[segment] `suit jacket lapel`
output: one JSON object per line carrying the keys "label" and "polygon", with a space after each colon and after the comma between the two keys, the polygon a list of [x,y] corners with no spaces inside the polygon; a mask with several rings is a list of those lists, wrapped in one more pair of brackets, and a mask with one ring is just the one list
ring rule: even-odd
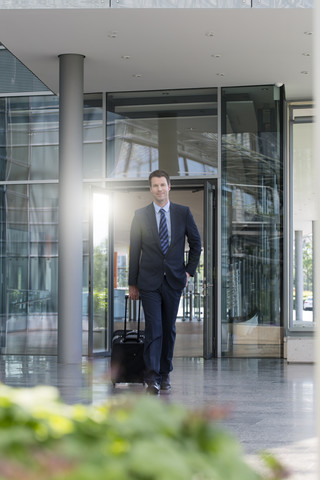
{"label": "suit jacket lapel", "polygon": [[177,221],[176,220],[176,213],[175,204],[174,204],[170,202],[170,214],[171,232],[171,240],[169,248],[173,245],[175,237]]}

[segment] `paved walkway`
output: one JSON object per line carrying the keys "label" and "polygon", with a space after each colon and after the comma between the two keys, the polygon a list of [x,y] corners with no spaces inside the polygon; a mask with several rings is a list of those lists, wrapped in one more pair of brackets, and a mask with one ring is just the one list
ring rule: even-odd
{"label": "paved walkway", "polygon": [[[175,358],[172,379],[172,394],[161,396],[163,400],[182,404],[190,408],[212,405],[227,407],[229,414],[222,424],[240,440],[249,462],[260,464],[257,455],[262,451],[267,450],[275,453],[291,472],[290,480],[317,480],[317,446],[315,426],[315,369],[314,365],[288,364],[284,360],[274,359],[259,359],[229,358],[206,360],[199,358]],[[69,403],[77,403],[96,404],[120,393],[133,390],[143,393],[143,387],[139,385],[130,386],[124,385],[113,387],[109,379],[110,358],[99,358],[89,361],[84,358],[81,366],[59,365],[55,356],[9,355],[0,357],[0,379],[3,383],[16,387],[30,387],[41,384],[55,385],[59,388],[62,398]]]}

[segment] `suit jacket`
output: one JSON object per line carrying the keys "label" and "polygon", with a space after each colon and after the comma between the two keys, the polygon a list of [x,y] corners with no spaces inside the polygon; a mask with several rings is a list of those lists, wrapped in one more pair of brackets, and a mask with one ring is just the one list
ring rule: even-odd
{"label": "suit jacket", "polygon": [[[129,285],[136,285],[139,289],[148,290],[155,290],[159,288],[163,280],[165,273],[169,285],[174,289],[181,290],[185,287],[186,281],[186,272],[193,276],[197,267],[201,251],[201,240],[199,232],[189,208],[178,204],[170,203],[171,237],[171,242],[166,255],[162,254],[154,206],[152,202],[151,204],[136,211],[131,225],[130,240],[129,281]],[[186,266],[184,261],[185,245],[186,238],[189,245],[189,251],[188,260]]]}

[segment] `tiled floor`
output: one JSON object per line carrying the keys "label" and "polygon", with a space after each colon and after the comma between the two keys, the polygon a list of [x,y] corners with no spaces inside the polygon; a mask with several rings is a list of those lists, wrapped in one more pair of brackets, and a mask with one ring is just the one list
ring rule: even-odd
{"label": "tiled floor", "polygon": [[[228,407],[229,415],[223,422],[226,427],[238,437],[250,461],[257,462],[256,454],[263,450],[273,451],[293,471],[290,480],[316,480],[315,388],[314,365],[305,364],[287,364],[284,360],[274,359],[247,359],[241,358],[204,360],[200,358],[179,357],[174,359],[174,370],[172,374],[172,391],[170,395],[162,395],[162,400],[183,404],[190,408],[198,408],[207,404]],[[112,396],[132,390],[143,393],[143,387],[139,385],[132,386],[124,385],[113,387],[109,379],[110,358],[98,358],[90,361],[84,358],[81,366],[58,365],[56,356],[5,355],[0,358],[0,380],[5,384],[16,387],[30,387],[41,384],[57,386],[63,399],[69,403],[98,403]]]}

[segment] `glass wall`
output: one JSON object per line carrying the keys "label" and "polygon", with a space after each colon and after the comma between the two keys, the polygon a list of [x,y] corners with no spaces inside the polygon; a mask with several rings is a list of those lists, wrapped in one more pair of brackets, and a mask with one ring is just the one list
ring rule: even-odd
{"label": "glass wall", "polygon": [[[37,184],[35,185],[8,185],[4,196],[5,204],[3,208],[5,219],[6,236],[2,235],[4,240],[2,261],[6,272],[6,281],[2,286],[6,309],[4,317],[5,327],[7,333],[6,346],[9,353],[24,353],[25,349],[30,347],[31,339],[34,343],[31,348],[36,348],[36,344],[39,340],[39,332],[44,330],[49,332],[56,329],[57,296],[58,260],[58,241],[57,237],[58,223],[58,184]],[[31,338],[23,334],[31,331],[37,332]]]}
{"label": "glass wall", "polygon": [[[107,114],[103,107],[103,95],[86,95],[84,102],[84,139],[83,280],[83,327],[86,334],[88,327],[89,243],[90,185],[102,186],[105,179],[145,179],[154,168],[165,168],[172,177],[222,177],[222,230],[216,234],[221,235],[222,263],[222,350],[224,355],[280,356],[282,343],[282,170],[281,91],[273,86],[223,88],[221,94],[221,119],[218,119],[217,88],[207,89],[113,93],[107,95]],[[0,98],[0,266],[3,279],[0,290],[1,301],[0,344],[6,353],[56,353],[57,304],[58,212],[59,157],[58,152],[58,99],[54,96]],[[221,153],[222,172],[219,172],[219,151],[218,120],[222,124]],[[119,255],[118,271],[126,271],[120,246],[115,244],[115,250]],[[87,335],[84,335],[83,353],[87,352]],[[107,120],[106,139],[104,124]]]}
{"label": "glass wall", "polygon": [[54,96],[43,96],[41,97],[13,97],[0,99],[1,115],[5,133],[1,146],[6,152],[0,157],[1,167],[1,180],[9,181],[42,180],[58,180],[58,152],[58,123],[59,107],[58,98]]}
{"label": "glass wall", "polygon": [[[1,73],[0,78],[0,93],[3,95],[17,94],[18,93],[22,94],[31,93],[46,93],[51,95],[51,91],[24,65],[13,55],[6,49],[2,43],[0,43],[0,69]],[[0,8],[3,8],[1,0],[0,1]]]}
{"label": "glass wall", "polygon": [[280,90],[272,85],[263,87],[231,88],[222,88],[222,351],[224,355],[247,356],[280,356],[282,341],[282,321],[281,308],[282,286],[282,169],[281,146],[281,111]]}
{"label": "glass wall", "polygon": [[[38,353],[55,354],[57,345],[58,277],[58,209],[59,145],[59,105],[58,98],[54,96],[41,96],[39,97],[16,97],[0,99],[0,193],[0,265],[2,277],[1,288],[1,301],[0,344],[6,353]],[[85,177],[103,177],[105,170],[105,156],[103,152],[103,120],[101,95],[86,95],[84,103],[84,163],[83,168]],[[87,298],[88,284],[88,217],[85,217],[84,230],[84,325],[87,326],[88,306]]]}
{"label": "glass wall", "polygon": [[143,92],[130,92],[109,94],[107,102],[108,111],[107,124],[107,147],[108,177],[120,178],[147,178],[150,172],[158,168],[163,168],[172,176],[217,175],[218,155],[218,128],[217,89],[195,89],[193,90],[174,90]]}

